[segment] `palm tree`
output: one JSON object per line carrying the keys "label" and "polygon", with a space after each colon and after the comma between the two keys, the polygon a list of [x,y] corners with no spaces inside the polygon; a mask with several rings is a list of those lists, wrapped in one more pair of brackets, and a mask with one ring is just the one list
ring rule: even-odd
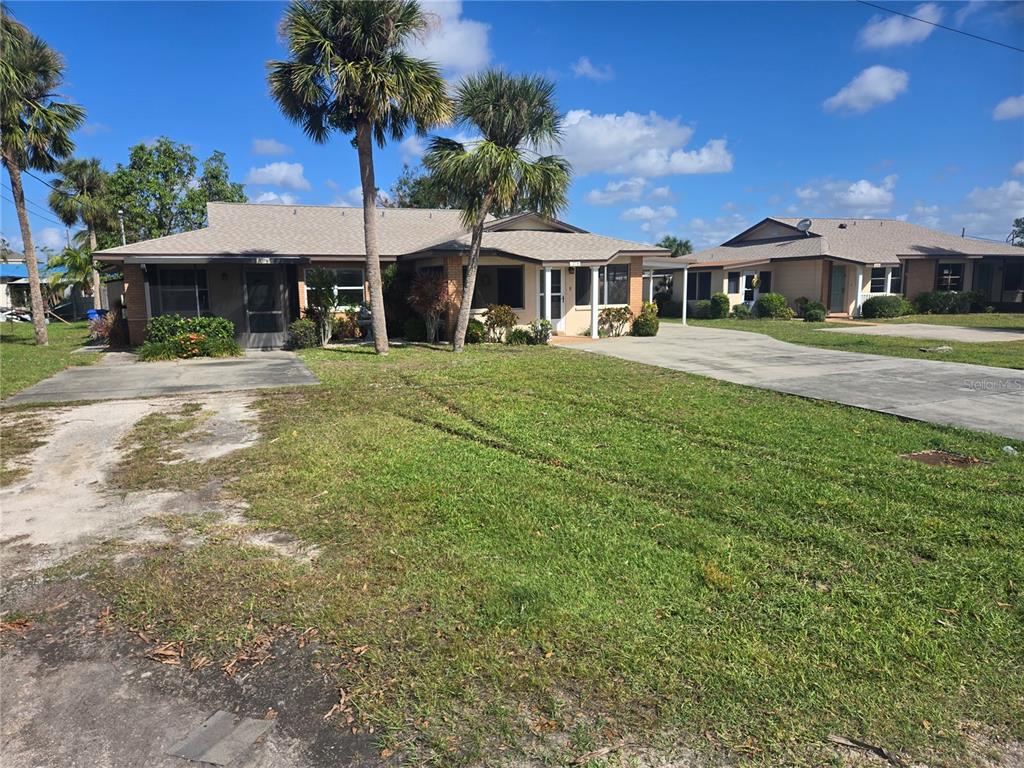
{"label": "palm tree", "polygon": [[26,209],[21,175],[23,170],[54,171],[60,160],[70,155],[74,146],[69,134],[84,121],[85,112],[81,107],[56,100],[55,89],[63,82],[63,59],[40,38],[32,34],[3,8],[0,12],[0,89],[0,155],[8,173],[20,226],[28,275],[36,344],[48,344],[38,266]]}
{"label": "palm tree", "polygon": [[692,242],[688,239],[682,239],[669,235],[665,235],[657,244],[657,246],[672,251],[672,257],[676,257],[693,253]]}
{"label": "palm tree", "polygon": [[[96,272],[94,268],[91,248],[87,247],[67,245],[59,254],[52,255],[47,262],[47,278],[51,291],[55,294],[61,294],[66,288],[79,289],[82,293],[87,294],[94,289],[93,276]],[[77,303],[72,292],[71,299],[77,313]]]}
{"label": "palm tree", "polygon": [[102,169],[99,158],[84,159],[73,158],[63,162],[59,168],[60,177],[53,182],[48,201],[51,208],[66,225],[72,226],[80,222],[85,226],[88,238],[89,272],[94,309],[102,309],[100,275],[92,261],[91,254],[97,250],[97,227],[110,224],[113,217],[113,207],[106,193],[107,173]]}
{"label": "palm tree", "polygon": [[292,0],[280,25],[291,56],[287,61],[268,61],[270,92],[286,117],[302,126],[307,135],[318,143],[325,143],[333,131],[355,134],[362,192],[366,264],[375,348],[380,355],[388,352],[375,205],[377,194],[373,158],[373,141],[383,148],[387,140],[399,141],[411,127],[423,136],[429,128],[451,119],[451,104],[438,68],[432,63],[405,54],[406,45],[427,30],[429,20],[415,0],[335,0],[328,2]]}
{"label": "palm tree", "polygon": [[563,157],[541,156],[532,148],[555,144],[560,136],[561,119],[554,104],[552,82],[537,76],[512,76],[496,69],[466,78],[455,88],[455,121],[478,132],[481,137],[467,144],[443,137],[434,137],[423,161],[437,183],[458,200],[463,211],[463,223],[472,234],[464,288],[453,340],[453,349],[457,352],[463,349],[470,315],[485,221],[488,214],[528,210],[552,216],[566,206],[571,167]]}

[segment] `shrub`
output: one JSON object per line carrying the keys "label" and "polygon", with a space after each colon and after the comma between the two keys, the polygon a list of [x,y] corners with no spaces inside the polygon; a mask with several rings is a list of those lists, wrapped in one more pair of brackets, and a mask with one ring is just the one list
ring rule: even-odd
{"label": "shrub", "polygon": [[785,319],[791,319],[793,315],[787,304],[785,297],[777,293],[766,293],[759,296],[754,305],[754,314],[760,318]]}
{"label": "shrub", "polygon": [[423,342],[427,340],[427,332],[425,323],[422,317],[418,316],[409,316],[403,324],[403,335],[406,341],[411,342]]}
{"label": "shrub", "polygon": [[916,312],[923,314],[955,314],[984,311],[985,307],[983,294],[979,291],[963,292],[941,291],[923,292],[914,298],[913,305]]}
{"label": "shrub", "polygon": [[613,306],[602,309],[599,314],[599,328],[603,328],[608,336],[621,336],[625,331],[627,326],[632,318],[632,313],[628,306]]}
{"label": "shrub", "polygon": [[334,330],[334,318],[338,305],[338,297],[335,287],[334,273],[323,268],[305,270],[306,303],[305,314],[316,324],[320,337],[319,346],[324,346],[329,342]]}
{"label": "shrub", "polygon": [[361,338],[363,334],[362,329],[359,324],[359,310],[357,310],[336,314],[333,319],[331,338],[340,340],[357,339]]}
{"label": "shrub", "polygon": [[516,313],[510,306],[497,304],[490,304],[484,312],[484,323],[488,340],[494,342],[500,342],[505,340],[518,321]]}
{"label": "shrub", "polygon": [[743,303],[738,303],[732,308],[731,315],[733,318],[740,319],[751,319],[751,312],[749,307]]}
{"label": "shrub", "polygon": [[301,318],[292,322],[289,326],[289,346],[296,349],[309,348],[319,346],[320,342],[320,334],[315,322],[309,318]]}
{"label": "shrub", "polygon": [[709,319],[711,316],[711,302],[708,300],[698,300],[693,302],[690,308],[690,316],[695,319]]}
{"label": "shrub", "polygon": [[507,344],[516,346],[530,344],[531,342],[531,336],[530,331],[525,328],[512,328],[507,335]]}
{"label": "shrub", "polygon": [[528,343],[535,345],[544,345],[548,344],[552,335],[552,325],[550,321],[546,319],[537,319],[532,322],[529,327],[529,331],[530,339]]}
{"label": "shrub", "polygon": [[728,316],[730,308],[730,300],[726,294],[718,292],[712,295],[710,302],[709,312],[712,319],[722,319]]}
{"label": "shrub", "polygon": [[137,352],[139,361],[159,361],[172,360],[176,359],[176,355],[169,342],[147,341],[139,347]]}
{"label": "shrub", "polygon": [[799,296],[794,301],[795,310],[798,317],[803,317],[807,307],[811,302],[806,296]]}
{"label": "shrub", "polygon": [[441,316],[446,312],[451,305],[451,298],[449,294],[447,281],[439,275],[424,272],[416,275],[412,282],[409,295],[409,304],[422,316],[424,323],[426,340],[431,343],[437,340],[437,334]]}
{"label": "shrub", "polygon": [[671,304],[679,305],[679,303],[672,300],[671,284],[656,291],[653,298],[658,307],[659,314],[664,316],[666,312],[666,305]]}
{"label": "shrub", "polygon": [[866,300],[862,306],[862,316],[866,318],[886,318],[897,317],[912,313],[913,307],[902,296],[896,295],[873,296]]}
{"label": "shrub", "polygon": [[208,338],[234,339],[235,326],[229,319],[218,317],[183,317],[179,315],[162,315],[152,318],[147,322],[145,332],[146,340],[158,343],[171,341],[175,337],[189,333],[200,334]]}
{"label": "shrub", "polygon": [[656,303],[645,302],[642,307],[641,311],[633,323],[632,330],[634,336],[649,337],[657,335],[660,323],[658,317],[658,308]]}
{"label": "shrub", "polygon": [[89,323],[89,334],[91,339],[97,341],[105,341],[109,347],[116,348],[128,346],[128,331],[126,321],[114,312],[107,312]]}
{"label": "shrub", "polygon": [[681,317],[682,313],[682,303],[674,300],[668,300],[659,305],[659,316],[664,317]]}
{"label": "shrub", "polygon": [[486,337],[486,330],[483,322],[475,318],[471,318],[468,323],[465,340],[467,344],[476,344],[484,342]]}
{"label": "shrub", "polygon": [[243,355],[244,351],[240,345],[233,339],[207,338],[201,345],[201,355],[208,357],[234,357]]}
{"label": "shrub", "polygon": [[805,322],[824,322],[826,318],[826,311],[822,308],[815,308],[807,307],[805,309],[803,318]]}
{"label": "shrub", "polygon": [[189,332],[180,334],[174,337],[167,343],[177,358],[186,359],[201,356],[203,355],[203,347],[207,340],[206,335],[199,333],[193,333]]}

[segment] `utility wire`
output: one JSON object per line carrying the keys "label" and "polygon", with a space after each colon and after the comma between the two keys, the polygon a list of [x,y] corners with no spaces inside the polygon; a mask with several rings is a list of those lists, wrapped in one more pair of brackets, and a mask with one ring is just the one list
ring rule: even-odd
{"label": "utility wire", "polygon": [[60,192],[53,184],[46,180],[38,176],[27,169],[22,172],[28,175],[40,182],[51,189],[51,190]]}
{"label": "utility wire", "polygon": [[[57,220],[45,214],[31,210],[27,212],[37,217],[53,223],[61,227],[67,227],[64,223]],[[0,197],[13,205],[17,205],[14,200],[6,195],[0,195]],[[26,203],[30,203],[31,201],[26,200]]]}
{"label": "utility wire", "polygon": [[861,4],[867,6],[889,13],[907,18],[939,28],[1002,47],[1024,54],[1024,49],[1005,43],[941,24],[927,20],[864,0],[855,0]]}
{"label": "utility wire", "polygon": [[[52,222],[53,211],[47,206],[45,206],[25,196],[25,201],[26,205],[31,206],[39,211],[29,211],[38,216],[49,217]],[[13,196],[13,190],[7,185],[0,184],[0,188],[9,193]]]}

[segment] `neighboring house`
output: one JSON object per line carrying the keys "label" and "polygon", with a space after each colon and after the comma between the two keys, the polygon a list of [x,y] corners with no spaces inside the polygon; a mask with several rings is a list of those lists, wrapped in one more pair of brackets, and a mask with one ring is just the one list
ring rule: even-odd
{"label": "neighboring house", "polygon": [[[302,314],[305,304],[305,271],[316,267],[334,270],[337,292],[354,304],[367,299],[362,208],[317,206],[208,203],[206,228],[99,251],[97,259],[122,269],[125,312],[132,344],[142,343],[147,319],[161,314],[220,315],[235,322],[239,342],[250,348],[274,348],[286,343],[288,323]],[[522,325],[542,317],[550,320],[557,334],[595,334],[599,307],[627,304],[636,315],[652,291],[650,258],[659,266],[671,253],[654,246],[596,235],[560,221],[533,213],[488,220],[485,230],[473,307],[479,314],[491,302],[513,306]],[[444,276],[456,306],[461,295],[470,239],[457,210],[379,208],[374,213],[378,218],[382,268],[396,262],[400,270],[435,271]],[[599,304],[592,306],[589,296],[596,285]],[[458,310],[449,313],[449,329],[455,316]]]}
{"label": "neighboring house", "polygon": [[[761,293],[776,292],[788,298],[791,307],[800,296],[824,304],[830,315],[857,317],[865,300],[876,295],[901,294],[910,299],[925,291],[980,291],[985,302],[1003,311],[1024,311],[1024,248],[997,242],[957,236],[897,220],[884,219],[805,219],[769,217],[719,246],[692,255],[688,281],[675,280],[674,298],[681,301],[684,281],[688,302],[708,298],[715,292],[727,293],[732,304],[752,304]],[[806,220],[806,232],[797,226]]]}

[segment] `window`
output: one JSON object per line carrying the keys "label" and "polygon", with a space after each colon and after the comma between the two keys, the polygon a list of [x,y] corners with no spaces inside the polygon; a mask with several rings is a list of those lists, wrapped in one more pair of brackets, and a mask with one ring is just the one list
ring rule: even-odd
{"label": "window", "polygon": [[1024,290],[1024,263],[1020,262],[1014,263],[1006,262],[1004,268],[1002,290],[1005,292],[1012,292]]}
{"label": "window", "polygon": [[150,287],[151,311],[153,316],[172,314],[193,317],[210,314],[208,285],[206,268],[187,267],[157,267],[149,269],[147,275]]}
{"label": "window", "polygon": [[[613,264],[599,268],[598,305],[623,304],[629,304],[629,264]],[[575,269],[576,306],[582,306],[589,305],[591,300],[591,267],[580,267]]]}
{"label": "window", "polygon": [[886,275],[887,269],[884,267],[873,267],[871,271],[870,284],[870,293],[886,293]]}
{"label": "window", "polygon": [[[519,309],[524,308],[524,271],[522,266],[495,266],[483,265],[478,267],[476,283],[471,308],[481,309],[493,304],[502,304]],[[467,269],[463,266],[463,282],[465,283]]]}
{"label": "window", "polygon": [[740,272],[727,272],[727,292],[730,294],[735,294],[739,292]]}
{"label": "window", "polygon": [[[338,306],[343,307],[357,306],[364,301],[364,274],[362,268],[324,268],[324,271],[331,273],[334,277],[334,285],[335,293],[338,298]],[[307,268],[307,273],[315,268]]]}
{"label": "window", "polygon": [[900,266],[890,268],[891,277],[890,282],[890,293],[895,294],[902,294],[902,267]]}
{"label": "window", "polygon": [[763,294],[771,292],[772,286],[772,271],[761,271],[759,274],[759,284],[758,291]]}
{"label": "window", "polygon": [[688,283],[687,296],[687,300],[699,300],[710,299],[711,293],[711,272],[696,272],[690,279]]}
{"label": "window", "polygon": [[941,263],[937,265],[937,280],[936,289],[940,291],[961,291],[963,288],[963,280],[964,264],[943,264]]}

